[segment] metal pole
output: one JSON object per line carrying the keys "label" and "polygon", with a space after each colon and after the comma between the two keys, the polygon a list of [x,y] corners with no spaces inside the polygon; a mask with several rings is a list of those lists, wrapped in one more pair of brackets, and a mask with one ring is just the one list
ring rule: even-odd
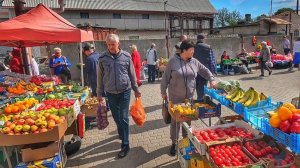
{"label": "metal pole", "polygon": [[296,8],[296,12],[298,15],[299,7],[299,0],[297,0]]}
{"label": "metal pole", "polygon": [[84,77],[83,66],[83,62],[82,47],[82,43],[80,43],[80,60],[81,74],[81,83],[84,88]]}
{"label": "metal pole", "polygon": [[167,26],[167,15],[166,6],[168,1],[164,1],[164,5],[165,19],[165,28],[166,42],[167,56],[168,59],[170,57],[169,44],[169,38]]}

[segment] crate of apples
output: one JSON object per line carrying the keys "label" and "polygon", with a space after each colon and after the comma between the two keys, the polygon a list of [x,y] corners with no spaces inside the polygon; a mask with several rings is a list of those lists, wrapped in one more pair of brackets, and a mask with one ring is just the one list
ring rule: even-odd
{"label": "crate of apples", "polygon": [[260,140],[254,140],[246,141],[244,144],[245,148],[257,159],[265,158],[274,162],[275,167],[282,168],[290,168],[291,166],[294,162],[294,156],[290,152],[276,144],[273,140],[268,139],[267,141],[263,139],[258,139]]}
{"label": "crate of apples", "polygon": [[11,121],[7,121],[4,123],[4,127],[0,130],[1,133],[11,135],[31,134],[32,133],[41,133],[46,132],[53,129],[56,126],[66,121],[64,116],[58,116],[53,114],[47,113],[40,114],[32,111],[29,112],[24,112],[19,115],[20,114],[13,116],[13,117]]}
{"label": "crate of apples", "polygon": [[228,167],[245,166],[254,163],[247,154],[244,150],[240,143],[236,142],[236,143],[223,144],[210,146],[208,149],[209,159],[213,161],[213,165],[214,164],[218,167]]}

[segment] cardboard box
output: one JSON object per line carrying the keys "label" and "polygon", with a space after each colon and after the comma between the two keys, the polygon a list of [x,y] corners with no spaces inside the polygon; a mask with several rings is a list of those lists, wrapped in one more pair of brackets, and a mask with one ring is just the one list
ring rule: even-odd
{"label": "cardboard box", "polygon": [[35,161],[49,158],[54,157],[59,151],[59,146],[58,142],[49,142],[51,143],[46,143],[34,144],[26,145],[21,149],[22,161],[25,162]]}
{"label": "cardboard box", "polygon": [[60,140],[64,135],[67,128],[67,122],[65,122],[58,125],[56,126],[51,130],[47,132],[43,133],[34,134],[18,135],[9,135],[1,133],[0,132],[0,137],[1,141],[0,142],[0,146],[10,146],[21,145],[37,143],[46,142],[51,142]]}
{"label": "cardboard box", "polygon": [[[183,123],[183,128],[187,131],[188,135],[188,137],[195,147],[199,153],[199,154],[204,155],[205,155],[207,149],[205,144],[201,144],[199,140],[193,135],[193,130],[204,130],[211,129],[222,128],[226,128],[234,126],[236,127],[243,128],[249,131],[256,137],[260,135],[261,133],[261,132],[252,128],[249,124],[244,121],[238,120],[237,120],[232,123],[225,124],[221,125],[218,125],[207,128],[200,129],[188,126],[186,123]],[[222,142],[222,140],[217,140],[220,141]]]}
{"label": "cardboard box", "polygon": [[190,160],[191,168],[210,168],[209,164],[208,163],[207,159],[199,154],[195,154],[193,155],[192,155]]}
{"label": "cardboard box", "polygon": [[16,167],[17,168],[61,168],[63,167],[62,162],[62,160],[61,155],[56,155],[55,157],[43,160],[35,161],[27,163],[21,162],[23,163],[19,163]]}
{"label": "cardboard box", "polygon": [[87,117],[96,117],[97,110],[98,106],[98,104],[93,104],[95,105],[82,105],[81,110],[85,115]]}

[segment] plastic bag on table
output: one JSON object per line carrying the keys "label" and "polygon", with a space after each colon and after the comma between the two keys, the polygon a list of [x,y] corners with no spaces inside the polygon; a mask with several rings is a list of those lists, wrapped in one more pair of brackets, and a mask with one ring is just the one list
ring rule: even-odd
{"label": "plastic bag on table", "polygon": [[144,124],[146,115],[145,114],[144,108],[143,106],[140,98],[136,98],[132,105],[131,105],[130,109],[130,113],[135,123],[140,127],[142,127]]}
{"label": "plastic bag on table", "polygon": [[96,116],[97,125],[98,129],[102,130],[106,128],[109,124],[107,114],[108,110],[107,109],[106,103],[105,101],[101,101],[103,102],[99,103],[97,111],[97,118]]}

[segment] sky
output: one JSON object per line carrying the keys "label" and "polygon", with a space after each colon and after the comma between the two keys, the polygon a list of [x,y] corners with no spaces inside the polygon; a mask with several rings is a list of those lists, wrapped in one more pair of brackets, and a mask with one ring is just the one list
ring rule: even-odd
{"label": "sky", "polygon": [[[210,0],[210,1],[215,8],[217,10],[222,8],[226,8],[230,10],[230,11],[234,10],[238,10],[241,14],[243,16],[248,13],[250,13],[252,17],[253,18],[262,14],[268,14],[269,16],[270,12],[271,8],[270,9],[271,4],[271,0]],[[289,8],[296,9],[296,4],[297,0],[272,0],[272,11],[273,13],[277,11],[278,9],[283,8]]]}

